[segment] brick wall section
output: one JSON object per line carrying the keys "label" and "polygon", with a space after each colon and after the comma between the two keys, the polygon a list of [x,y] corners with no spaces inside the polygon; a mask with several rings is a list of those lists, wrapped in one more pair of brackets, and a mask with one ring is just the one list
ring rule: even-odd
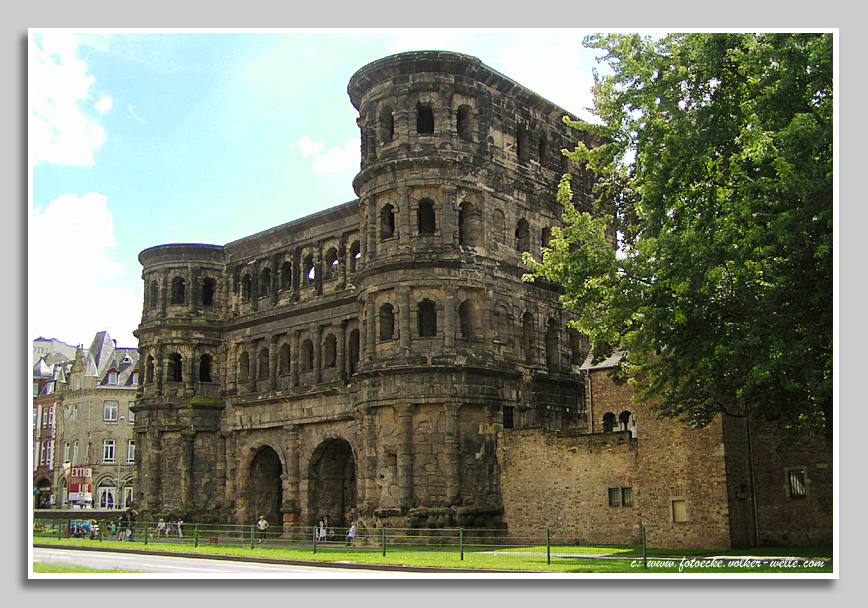
{"label": "brick wall section", "polygon": [[499,435],[498,457],[501,467],[501,484],[505,517],[511,533],[518,534],[530,529],[569,529],[577,539],[595,543],[632,544],[640,542],[641,533],[635,507],[608,507],[608,487],[631,487],[635,479],[638,447],[636,440],[631,440],[628,433],[584,434],[565,430],[560,432],[534,428],[505,430]]}

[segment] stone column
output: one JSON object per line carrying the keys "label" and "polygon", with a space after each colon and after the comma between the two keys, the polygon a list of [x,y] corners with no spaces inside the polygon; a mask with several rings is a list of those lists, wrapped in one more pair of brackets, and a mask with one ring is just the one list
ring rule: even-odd
{"label": "stone column", "polygon": [[160,431],[153,425],[149,425],[146,432],[151,449],[147,454],[147,458],[149,459],[148,476],[143,484],[146,494],[147,505],[149,510],[157,512],[161,510],[162,478],[162,439]]}
{"label": "stone column", "polygon": [[163,345],[158,345],[154,353],[155,361],[154,359],[155,391],[156,395],[163,395],[163,357],[164,349]]}
{"label": "stone column", "polygon": [[320,384],[322,381],[322,346],[324,330],[324,326],[316,326],[316,330],[314,340],[313,365],[315,373],[315,383]]}
{"label": "stone column", "polygon": [[447,502],[450,505],[458,504],[460,497],[460,457],[459,404],[447,404],[445,414],[445,467]]}
{"label": "stone column", "polygon": [[402,187],[397,189],[399,197],[398,202],[398,223],[399,221],[398,236],[399,252],[409,252],[412,226],[412,222],[410,208],[410,199],[411,189],[406,187]]}
{"label": "stone column", "polygon": [[194,504],[193,469],[193,461],[195,432],[191,430],[186,430],[181,432],[181,461],[179,464],[181,486],[179,496],[182,505],[182,509],[186,511]]}
{"label": "stone column", "polygon": [[164,270],[161,274],[159,284],[160,282],[159,294],[159,317],[165,317],[168,298],[168,270]]}
{"label": "stone column", "polygon": [[291,386],[295,387],[299,385],[299,330],[293,330],[291,336],[290,370],[291,378]]}
{"label": "stone column", "polygon": [[376,347],[376,315],[374,299],[372,294],[369,294],[366,301],[365,306],[367,345],[365,356],[366,360],[371,361],[375,359]]}
{"label": "stone column", "polygon": [[338,377],[342,382],[346,379],[348,375],[345,369],[346,365],[345,364],[346,358],[345,354],[346,350],[346,321],[342,321],[338,326],[336,333],[337,346],[336,347],[336,368],[338,372]]}
{"label": "stone column", "polygon": [[366,214],[364,230],[366,235],[366,250],[365,255],[366,263],[371,263],[377,258],[377,232],[378,210],[373,199],[368,197],[366,204]]}
{"label": "stone column", "polygon": [[299,425],[288,425],[283,427],[286,432],[286,473],[282,476],[283,494],[284,498],[282,508],[284,515],[284,523],[294,525],[299,523],[300,510],[299,495]]}
{"label": "stone column", "polygon": [[443,187],[441,190],[443,198],[443,202],[442,207],[443,211],[441,221],[441,231],[443,243],[447,245],[458,245],[458,211],[456,205],[457,189],[453,187]]}
{"label": "stone column", "polygon": [[185,391],[189,394],[194,392],[194,387],[197,380],[196,369],[196,349],[192,348],[183,349],[186,355],[182,360],[182,377],[185,381]]}
{"label": "stone column", "polygon": [[409,352],[410,348],[411,326],[411,315],[410,288],[406,286],[398,286],[396,290],[399,302],[399,345],[402,350]]}
{"label": "stone column", "polygon": [[365,488],[364,501],[368,510],[372,513],[379,503],[379,491],[377,480],[377,455],[376,451],[377,441],[377,432],[375,416],[375,410],[372,408],[368,408],[365,413],[365,433],[364,437],[365,445]]}
{"label": "stone column", "polygon": [[444,286],[445,297],[444,306],[444,345],[446,349],[454,349],[455,345],[456,329],[456,288],[451,286]]}
{"label": "stone column", "polygon": [[364,261],[368,253],[368,232],[366,216],[367,218],[367,201],[360,202],[359,210],[360,218],[359,243],[361,256],[357,263],[356,267],[357,271],[361,270],[364,265]]}
{"label": "stone column", "polygon": [[276,391],[278,386],[278,336],[275,335],[270,337],[269,354],[270,391]]}
{"label": "stone column", "polygon": [[409,405],[395,407],[398,437],[397,458],[399,494],[399,501],[402,509],[411,508],[414,500],[413,459],[413,434],[412,430],[413,420],[413,408]]}

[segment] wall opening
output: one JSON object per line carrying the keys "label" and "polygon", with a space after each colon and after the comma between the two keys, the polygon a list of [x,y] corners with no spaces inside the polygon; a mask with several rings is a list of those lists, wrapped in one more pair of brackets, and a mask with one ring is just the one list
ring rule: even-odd
{"label": "wall opening", "polygon": [[255,521],[262,515],[269,523],[269,533],[279,534],[279,529],[282,525],[282,515],[281,511],[282,497],[282,484],[281,477],[283,470],[279,457],[273,448],[265,446],[258,451],[251,461],[247,486],[247,509],[248,519]]}
{"label": "wall opening", "polygon": [[386,143],[392,141],[394,134],[394,119],[393,112],[391,107],[386,106],[381,109],[379,117],[379,137],[382,142]]}
{"label": "wall opening", "polygon": [[208,354],[204,354],[200,357],[199,374],[199,382],[212,382],[212,357]]}
{"label": "wall opening", "polygon": [[418,305],[418,331],[420,337],[432,337],[436,336],[437,330],[437,322],[436,307],[433,301],[424,298]]}
{"label": "wall opening", "polygon": [[171,292],[170,304],[183,304],[185,301],[185,295],[186,287],[185,280],[181,277],[176,277],[172,279]]}
{"label": "wall opening", "polygon": [[380,220],[380,235],[382,239],[387,239],[395,236],[395,214],[393,206],[391,204],[387,204],[381,209]]}
{"label": "wall opening", "polygon": [[212,278],[205,278],[203,282],[202,292],[201,297],[203,306],[212,306],[214,303],[214,297],[216,289],[216,280]]}
{"label": "wall opening", "polygon": [[379,338],[381,341],[392,340],[394,336],[394,325],[395,315],[393,306],[387,303],[381,306],[379,312],[379,328],[380,326]]}
{"label": "wall opening", "polygon": [[481,238],[481,214],[471,202],[465,201],[460,204],[459,209],[459,245],[469,247],[478,246]]}
{"label": "wall opening", "polygon": [[430,102],[418,102],[416,108],[416,128],[418,134],[434,134],[434,114]]}
{"label": "wall opening", "polygon": [[422,199],[419,203],[417,212],[418,228],[418,233],[421,235],[428,235],[436,233],[436,222],[434,204],[430,199]]}
{"label": "wall opening", "polygon": [[309,524],[313,525],[323,517],[328,517],[330,524],[339,527],[345,527],[356,515],[356,468],[351,446],[345,439],[333,438],[324,441],[315,449],[310,459],[309,472]]}
{"label": "wall opening", "polygon": [[457,112],[457,130],[459,138],[468,141],[473,141],[473,135],[474,126],[473,121],[473,112],[471,106],[464,104],[459,106]]}

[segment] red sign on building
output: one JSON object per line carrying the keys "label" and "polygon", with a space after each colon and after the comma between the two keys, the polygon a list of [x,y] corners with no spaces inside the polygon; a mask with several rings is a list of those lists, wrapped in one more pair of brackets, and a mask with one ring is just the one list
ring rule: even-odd
{"label": "red sign on building", "polygon": [[84,466],[72,466],[68,478],[68,500],[71,502],[81,502],[92,503],[92,468]]}

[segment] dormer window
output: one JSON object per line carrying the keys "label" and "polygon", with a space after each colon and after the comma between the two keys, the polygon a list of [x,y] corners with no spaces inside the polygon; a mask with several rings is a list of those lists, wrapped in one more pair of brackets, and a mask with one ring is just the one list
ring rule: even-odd
{"label": "dormer window", "polygon": [[137,386],[139,383],[139,372],[140,371],[136,370],[132,373],[132,385]]}
{"label": "dormer window", "polygon": [[109,371],[108,376],[107,383],[110,385],[117,385],[118,383],[118,372],[113,369]]}

